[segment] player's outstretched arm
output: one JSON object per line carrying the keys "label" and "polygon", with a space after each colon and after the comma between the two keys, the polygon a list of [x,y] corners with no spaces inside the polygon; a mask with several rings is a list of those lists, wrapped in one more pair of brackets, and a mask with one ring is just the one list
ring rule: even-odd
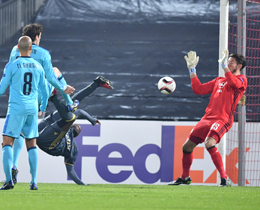
{"label": "player's outstretched arm", "polygon": [[198,57],[195,51],[191,51],[184,57],[185,61],[186,59],[187,67],[189,70],[191,81],[192,89],[195,94],[204,95],[211,93],[214,86],[214,80],[207,83],[201,84],[196,74],[196,67],[199,61],[199,55]]}
{"label": "player's outstretched arm", "polygon": [[39,85],[39,89],[41,93],[42,97],[41,106],[40,104],[40,109],[41,113],[38,113],[38,116],[44,112],[45,112],[46,108],[47,108],[48,100],[48,89],[46,81],[44,74],[44,70],[42,69],[40,76]]}
{"label": "player's outstretched arm", "polygon": [[94,118],[88,114],[88,113],[81,109],[77,109],[74,113],[76,116],[76,118],[81,118],[86,119],[93,125],[97,124],[96,123],[100,124],[100,122],[95,118]]}
{"label": "player's outstretched arm", "polygon": [[65,164],[68,176],[77,184],[80,185],[85,185],[79,178],[76,173],[74,169],[74,166],[73,165]]}
{"label": "player's outstretched arm", "polygon": [[61,91],[61,92],[65,90],[67,87],[60,83],[60,82],[57,78],[55,72],[54,74],[53,67],[51,61],[51,56],[49,52],[45,51],[44,51],[45,53],[41,63],[43,68],[45,72],[46,77],[49,83],[54,86],[57,90]]}

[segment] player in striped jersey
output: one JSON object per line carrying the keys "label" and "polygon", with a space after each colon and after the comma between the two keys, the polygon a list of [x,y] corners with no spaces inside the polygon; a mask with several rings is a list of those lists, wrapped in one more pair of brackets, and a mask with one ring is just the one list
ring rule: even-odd
{"label": "player in striped jersey", "polygon": [[190,169],[193,159],[193,149],[200,143],[205,143],[205,146],[211,156],[212,160],[220,174],[221,180],[220,186],[231,186],[224,168],[222,158],[216,146],[214,145],[218,144],[223,136],[232,126],[234,118],[234,113],[237,105],[240,99],[246,90],[247,86],[247,78],[241,74],[242,69],[246,66],[246,60],[244,56],[239,54],[233,54],[229,55],[228,50],[223,50],[223,58],[219,60],[225,73],[225,77],[218,77],[213,80],[203,84],[201,84],[196,74],[196,66],[199,60],[199,58],[194,51],[190,51],[185,58],[190,74],[192,88],[194,93],[202,95],[211,94],[210,101],[206,109],[205,114],[192,130],[187,140],[183,146],[183,156],[182,163],[183,171],[181,176],[176,180],[169,183],[171,185],[190,184],[192,181],[190,177]]}
{"label": "player in striped jersey", "polygon": [[38,90],[40,90],[42,95],[42,100],[40,109],[43,113],[47,107],[48,99],[47,86],[43,68],[37,61],[30,57],[30,55],[32,48],[32,40],[27,36],[22,36],[18,42],[18,48],[20,52],[20,58],[8,63],[5,67],[0,85],[0,96],[2,95],[10,84],[10,93],[7,114],[3,130],[3,152],[2,156],[3,166],[6,178],[4,183],[0,190],[6,190],[11,189],[15,186],[12,180],[12,174],[11,170],[12,166],[13,152],[12,147],[15,138],[19,137],[21,132],[23,133],[26,139],[26,144],[28,152],[31,177],[30,189],[37,189],[37,177],[38,155],[36,148],[36,137],[38,137],[38,99]]}

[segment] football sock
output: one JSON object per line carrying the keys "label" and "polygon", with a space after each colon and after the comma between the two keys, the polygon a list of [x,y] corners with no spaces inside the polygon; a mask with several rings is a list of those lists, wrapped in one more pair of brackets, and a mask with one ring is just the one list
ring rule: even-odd
{"label": "football sock", "polygon": [[3,167],[6,178],[5,182],[7,183],[8,182],[12,179],[12,174],[11,170],[13,162],[13,150],[11,145],[5,145],[2,149],[2,159]]}
{"label": "football sock", "polygon": [[18,159],[24,143],[24,139],[21,135],[17,138],[15,138],[13,146],[13,166],[17,167],[16,168],[17,170],[18,166]]}
{"label": "football sock", "polygon": [[99,87],[99,85],[95,82],[93,82],[93,83],[86,87],[80,91],[78,92],[74,95],[72,97],[73,100],[78,100],[79,102],[92,93],[95,89]]}
{"label": "football sock", "polygon": [[190,176],[190,168],[193,161],[193,152],[184,152],[183,150],[183,156],[182,160],[183,172],[181,178],[184,179],[185,179],[185,178]]}
{"label": "football sock", "polygon": [[220,174],[220,177],[223,178],[227,179],[227,177],[224,167],[223,163],[222,158],[218,150],[214,145],[213,147],[211,147],[207,149],[209,153],[211,156],[213,162]]}
{"label": "football sock", "polygon": [[30,168],[31,177],[31,181],[30,184],[34,183],[37,184],[37,178],[38,162],[38,154],[37,149],[36,147],[32,147],[28,149],[28,156]]}
{"label": "football sock", "polygon": [[[70,97],[71,96],[67,94],[62,91],[61,92],[61,93],[65,100],[67,104],[68,105],[72,105],[73,103],[73,102]],[[61,73],[59,77],[58,78],[58,79],[62,85],[65,85],[63,86],[67,85],[67,84],[63,76],[62,75]]]}

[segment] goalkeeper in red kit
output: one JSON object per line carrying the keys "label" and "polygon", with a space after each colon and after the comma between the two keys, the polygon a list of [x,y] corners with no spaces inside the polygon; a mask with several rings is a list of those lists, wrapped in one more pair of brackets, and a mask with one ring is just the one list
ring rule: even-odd
{"label": "goalkeeper in red kit", "polygon": [[187,56],[184,57],[187,63],[187,66],[189,70],[193,92],[200,95],[211,94],[210,101],[205,111],[205,115],[201,119],[195,126],[189,135],[187,141],[182,145],[183,152],[182,165],[183,171],[181,176],[176,180],[169,183],[168,185],[190,184],[192,181],[190,177],[190,169],[193,159],[193,149],[199,144],[204,142],[206,148],[211,156],[213,162],[220,174],[221,180],[220,186],[231,186],[224,168],[222,158],[216,146],[220,141],[223,136],[232,126],[234,118],[234,113],[237,105],[241,97],[244,93],[247,87],[247,78],[240,73],[246,64],[246,60],[244,56],[239,54],[233,54],[229,55],[228,50],[223,50],[223,58],[219,60],[225,73],[225,77],[218,77],[213,80],[203,84],[201,84],[196,74],[196,66],[199,60],[199,58],[194,51],[190,51]]}

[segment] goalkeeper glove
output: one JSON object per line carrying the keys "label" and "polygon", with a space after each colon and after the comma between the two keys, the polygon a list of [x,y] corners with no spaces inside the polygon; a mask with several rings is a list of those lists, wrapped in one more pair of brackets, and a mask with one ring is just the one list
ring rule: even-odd
{"label": "goalkeeper glove", "polygon": [[218,60],[219,64],[220,62],[223,69],[225,68],[228,68],[227,59],[228,61],[229,51],[226,49],[224,49],[222,53],[223,57],[223,58]]}
{"label": "goalkeeper glove", "polygon": [[189,70],[189,72],[190,74],[195,73],[196,73],[196,68],[195,68],[198,63],[199,59],[199,56],[197,56],[195,51],[190,51],[190,53],[189,51],[187,55],[189,56],[184,56],[185,60],[186,60],[187,66]]}

